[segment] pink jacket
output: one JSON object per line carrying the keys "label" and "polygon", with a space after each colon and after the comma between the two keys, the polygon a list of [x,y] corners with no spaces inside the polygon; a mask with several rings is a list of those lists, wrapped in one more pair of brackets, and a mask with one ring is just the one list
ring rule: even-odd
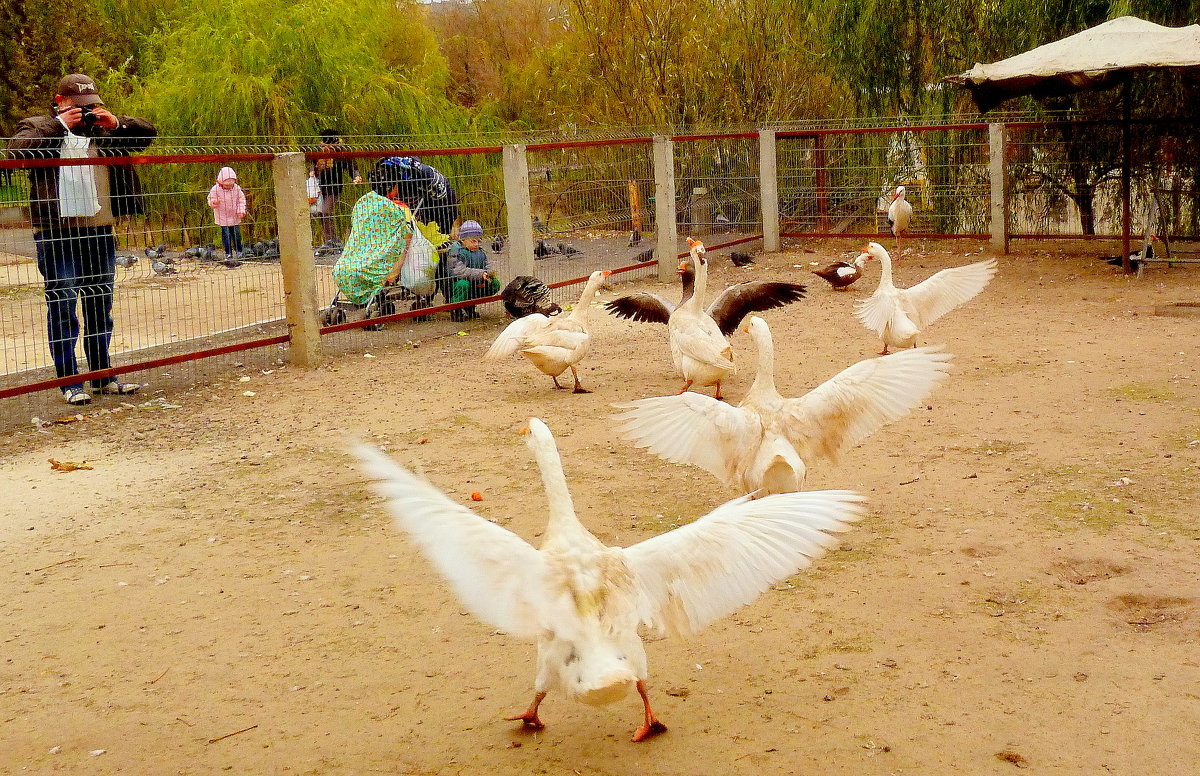
{"label": "pink jacket", "polygon": [[219,226],[232,226],[239,225],[247,210],[246,196],[242,188],[235,183],[232,189],[225,189],[220,185],[221,181],[232,179],[236,182],[237,176],[231,167],[222,167],[217,176],[217,184],[212,187],[208,194],[208,204],[213,209],[215,222]]}

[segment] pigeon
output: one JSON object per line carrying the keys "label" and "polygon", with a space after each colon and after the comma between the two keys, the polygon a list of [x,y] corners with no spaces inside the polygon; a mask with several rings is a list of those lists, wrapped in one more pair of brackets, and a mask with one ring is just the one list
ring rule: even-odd
{"label": "pigeon", "polygon": [[260,256],[264,255],[266,250],[267,244],[263,241],[258,241],[251,246],[255,254]]}
{"label": "pigeon", "polygon": [[246,245],[241,254],[241,259],[252,259],[258,257],[254,245]]}
{"label": "pigeon", "polygon": [[151,267],[156,274],[163,275],[177,274],[176,268],[160,260],[151,259]]}
{"label": "pigeon", "polygon": [[635,247],[639,245],[642,239],[641,231],[635,228],[631,233],[629,242],[627,247]]}
{"label": "pigeon", "polygon": [[183,253],[184,257],[194,259],[200,259],[202,251],[204,250],[202,246],[196,246],[188,247]]}
{"label": "pigeon", "polygon": [[557,246],[559,253],[566,256],[573,256],[581,253],[581,251],[568,244],[560,243]]}
{"label": "pigeon", "polygon": [[654,256],[654,249],[650,248],[638,254],[634,259],[638,262],[648,262],[653,260]]}
{"label": "pigeon", "polygon": [[228,257],[221,261],[221,264],[227,268],[234,269],[241,266],[243,262],[235,256],[236,257]]}
{"label": "pigeon", "polygon": [[269,260],[273,259],[277,259],[280,257],[280,253],[277,241],[267,241],[267,245],[262,254],[262,258]]}
{"label": "pigeon", "polygon": [[166,243],[162,243],[152,248],[145,248],[144,253],[146,257],[152,260],[163,258],[166,248]]}
{"label": "pigeon", "polygon": [[744,267],[751,265],[754,263],[752,256],[747,253],[736,251],[730,252],[730,257],[735,266]]}
{"label": "pigeon", "polygon": [[136,264],[138,260],[135,255],[119,255],[114,259],[117,266],[128,269]]}
{"label": "pigeon", "polygon": [[199,252],[198,258],[203,261],[215,261],[216,246],[210,243],[206,246],[202,247]]}
{"label": "pigeon", "polygon": [[540,220],[538,216],[534,215],[532,218],[533,225],[536,231],[541,234],[545,234],[549,233],[548,227]]}
{"label": "pigeon", "polygon": [[499,253],[504,249],[505,243],[505,237],[502,235],[497,235],[492,242],[492,248],[493,252]]}
{"label": "pigeon", "polygon": [[536,258],[541,258],[558,253],[557,249],[541,240],[539,240],[535,246],[534,253]]}

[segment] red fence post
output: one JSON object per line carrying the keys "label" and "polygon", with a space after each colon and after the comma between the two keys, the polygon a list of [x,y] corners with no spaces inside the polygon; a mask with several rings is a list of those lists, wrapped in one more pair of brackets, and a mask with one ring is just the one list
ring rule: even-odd
{"label": "red fence post", "polygon": [[826,156],[823,135],[818,134],[814,138],[814,157],[817,216],[817,232],[826,232],[828,228],[828,188],[826,172]]}

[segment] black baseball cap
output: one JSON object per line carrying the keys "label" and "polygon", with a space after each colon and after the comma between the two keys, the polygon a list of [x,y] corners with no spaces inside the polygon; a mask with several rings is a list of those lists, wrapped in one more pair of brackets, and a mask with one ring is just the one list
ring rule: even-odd
{"label": "black baseball cap", "polygon": [[99,96],[94,80],[89,76],[82,74],[70,74],[59,81],[56,94],[64,98],[72,106],[79,107],[104,104]]}

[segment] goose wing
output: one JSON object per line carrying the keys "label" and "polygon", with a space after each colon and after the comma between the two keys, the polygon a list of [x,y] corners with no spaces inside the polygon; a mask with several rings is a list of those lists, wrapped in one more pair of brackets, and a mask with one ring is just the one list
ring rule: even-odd
{"label": "goose wing", "polygon": [[675,310],[675,305],[669,301],[653,293],[643,292],[617,298],[604,304],[605,309],[616,316],[642,322],[653,322],[667,324],[671,313]]}
{"label": "goose wing", "polygon": [[664,635],[690,635],[753,600],[772,585],[798,572],[837,542],[831,534],[843,531],[863,514],[862,497],[850,491],[808,491],[768,496],[754,501],[747,496],[730,501],[692,523],[634,545],[622,551],[642,595],[641,622]]}
{"label": "goose wing", "polygon": [[922,282],[908,289],[904,293],[912,309],[919,327],[924,328],[955,308],[965,303],[982,291],[998,270],[995,258],[959,267],[944,269]]}
{"label": "goose wing", "polygon": [[878,336],[882,336],[885,329],[896,317],[904,315],[900,309],[898,288],[881,286],[869,297],[858,304],[854,314],[864,325],[867,329],[873,332]]}
{"label": "goose wing", "polygon": [[738,461],[744,452],[752,448],[760,437],[761,428],[756,415],[702,394],[689,392],[674,396],[656,397],[615,404],[613,406],[627,411],[614,416],[618,432],[639,447],[643,447],[671,462],[692,465],[705,470],[724,482],[736,482]]}
{"label": "goose wing", "polygon": [[542,629],[538,613],[544,609],[539,598],[543,577],[544,559],[539,551],[511,532],[489,521],[450,499],[433,485],[400,466],[376,448],[359,444],[353,450],[365,472],[375,481],[375,488],[385,499],[398,527],[412,539],[450,585],[463,605],[482,622],[518,637],[535,638]]}
{"label": "goose wing", "polygon": [[500,333],[484,356],[485,360],[498,360],[513,355],[525,346],[527,338],[532,334],[546,328],[550,318],[537,312],[513,321]]}
{"label": "goose wing", "polygon": [[707,311],[716,322],[725,336],[731,336],[747,314],[777,308],[796,301],[803,298],[806,290],[804,285],[795,283],[772,281],[748,281],[730,286],[714,299]]}
{"label": "goose wing", "polygon": [[867,359],[845,369],[804,396],[785,400],[779,423],[785,435],[805,460],[815,456],[834,460],[886,424],[905,416],[925,399],[935,386],[947,377],[951,356],[937,347],[921,347],[900,352],[887,357]]}

